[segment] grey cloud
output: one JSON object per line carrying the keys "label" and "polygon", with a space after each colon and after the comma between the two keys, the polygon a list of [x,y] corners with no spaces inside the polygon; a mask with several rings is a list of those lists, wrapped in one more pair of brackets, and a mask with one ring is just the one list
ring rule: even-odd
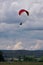
{"label": "grey cloud", "polygon": [[[3,0],[5,1],[2,1],[0,7],[1,5],[1,9],[0,10],[1,10],[0,15],[1,13],[0,18],[0,22],[3,22],[10,23],[8,22],[12,23],[17,22],[18,18],[18,12],[16,11],[17,7],[15,9],[15,5],[13,8],[12,3],[14,2],[16,2],[11,0],[10,2],[9,0],[7,1]],[[11,3],[11,1],[12,1],[12,2]],[[16,3],[15,4],[16,6]]]}
{"label": "grey cloud", "polygon": [[[0,47],[0,49],[4,49],[5,51],[5,49],[10,50],[8,49],[13,50],[21,49],[30,50],[40,50],[41,49],[42,51],[43,47],[43,40],[33,40],[26,42],[26,39],[24,42],[19,40],[19,41],[18,43],[16,39],[15,43],[14,40],[9,39],[11,40],[6,39],[2,39],[0,42],[1,42]],[[7,43],[6,44],[6,42],[7,42]],[[9,44],[8,45],[8,43],[9,43]]]}
{"label": "grey cloud", "polygon": [[[5,49],[9,47],[9,45],[11,49],[13,46],[14,45],[15,45],[17,40],[21,41],[23,45],[23,48],[26,49],[30,50],[33,49],[33,50],[36,49],[36,50],[39,49],[43,49],[42,45],[43,47],[43,0],[36,0],[38,1],[34,0],[28,0],[29,3],[31,3],[31,4],[27,4],[26,0],[22,0],[22,1],[20,4],[20,0],[0,0],[0,4],[1,2],[0,7],[1,5],[0,10],[0,49]],[[29,12],[30,14],[28,18],[27,15],[24,14],[20,16],[18,15],[18,11],[22,8],[24,8],[30,11]],[[21,27],[19,24],[21,21],[23,24]],[[25,2],[24,4],[21,3]]]}

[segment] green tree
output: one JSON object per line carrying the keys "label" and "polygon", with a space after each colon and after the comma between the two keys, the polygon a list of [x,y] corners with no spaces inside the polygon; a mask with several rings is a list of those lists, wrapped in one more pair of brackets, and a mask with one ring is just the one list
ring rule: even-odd
{"label": "green tree", "polygon": [[38,61],[34,58],[36,57],[30,56],[24,56],[24,61],[33,61],[31,62],[36,61]]}
{"label": "green tree", "polygon": [[41,58],[40,56],[40,61],[38,62],[43,62],[43,55]]}
{"label": "green tree", "polygon": [[0,51],[0,62],[3,61],[4,61],[4,59],[2,51]]}
{"label": "green tree", "polygon": [[17,57],[19,58],[19,61],[21,61],[21,56]]}

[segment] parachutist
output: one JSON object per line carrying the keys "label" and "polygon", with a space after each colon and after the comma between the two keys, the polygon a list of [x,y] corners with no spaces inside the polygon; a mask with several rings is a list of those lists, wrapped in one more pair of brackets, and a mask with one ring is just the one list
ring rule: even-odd
{"label": "parachutist", "polygon": [[22,22],[19,24],[22,25]]}
{"label": "parachutist", "polygon": [[[21,9],[18,14],[21,15],[24,11],[27,15],[28,16],[29,16],[29,12],[27,10],[23,9]],[[22,25],[22,22],[19,24]]]}

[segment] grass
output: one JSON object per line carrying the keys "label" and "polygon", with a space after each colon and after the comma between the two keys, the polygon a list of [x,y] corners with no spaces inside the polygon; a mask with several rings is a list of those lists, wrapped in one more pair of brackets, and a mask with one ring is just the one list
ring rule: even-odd
{"label": "grass", "polygon": [[10,62],[12,63],[6,62],[0,62],[0,65],[43,65],[43,62]]}

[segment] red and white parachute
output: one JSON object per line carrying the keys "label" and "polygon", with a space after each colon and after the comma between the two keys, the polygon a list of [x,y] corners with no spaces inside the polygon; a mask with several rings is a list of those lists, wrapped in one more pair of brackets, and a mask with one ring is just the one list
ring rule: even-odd
{"label": "red and white parachute", "polygon": [[22,8],[19,12],[19,16],[20,15],[24,12],[28,15],[26,16],[29,16],[29,12],[27,10],[23,9]]}

